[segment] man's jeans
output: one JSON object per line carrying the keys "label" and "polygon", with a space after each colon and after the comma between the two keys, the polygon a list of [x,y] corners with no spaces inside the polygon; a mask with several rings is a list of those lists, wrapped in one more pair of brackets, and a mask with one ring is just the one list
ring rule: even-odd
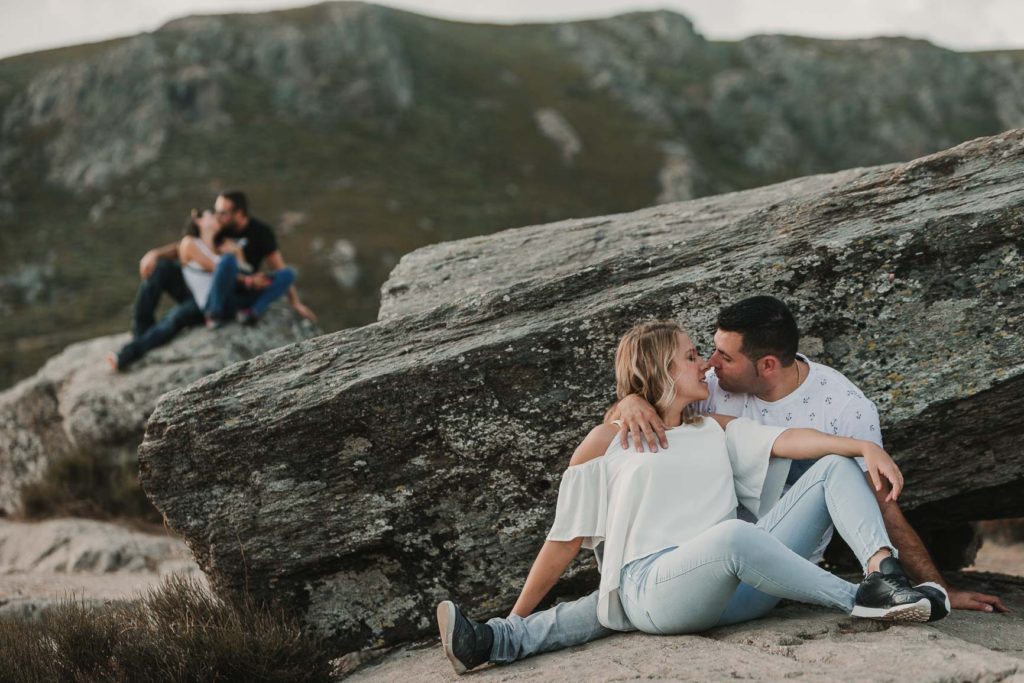
{"label": "man's jeans", "polygon": [[237,279],[239,269],[236,257],[230,253],[222,256],[214,272],[212,287],[204,311],[207,317],[219,320],[231,319],[239,310],[248,309],[257,317],[262,316],[272,302],[284,295],[295,281],[295,270],[289,267],[277,271],[271,275],[272,281],[269,286],[261,290],[251,290],[238,286]]}
{"label": "man's jeans", "polygon": [[[806,594],[807,586],[797,588],[805,593],[799,599],[830,603],[845,609],[852,608],[854,586],[836,577],[826,579],[820,575],[828,573],[804,560],[814,552],[825,530],[833,522],[863,565],[879,549],[892,548],[877,503],[854,459],[828,456],[816,462],[756,526],[737,521],[726,522],[730,526],[745,525],[751,527],[745,533],[756,531],[790,554],[790,567],[812,572],[815,582],[824,581],[832,597],[815,600]],[[581,644],[614,633],[597,621],[598,592],[581,599],[523,618],[515,616],[487,621],[495,635],[490,661],[505,663],[540,653]],[[726,594],[727,600],[715,601],[711,595],[706,596],[711,607],[699,615],[700,628],[735,623],[763,616],[775,606],[780,598],[760,591],[745,583],[739,583],[734,576]],[[666,557],[681,552],[676,550],[633,562],[624,569],[621,590],[626,603],[638,582],[630,577]],[[687,609],[700,609],[703,601],[696,599]]]}
{"label": "man's jeans", "polygon": [[149,326],[142,335],[137,336],[117,353],[117,365],[119,370],[124,370],[150,350],[167,342],[179,333],[185,327],[203,324],[204,317],[190,293],[187,300],[177,305],[169,311],[156,323]]}
{"label": "man's jeans", "polygon": [[137,339],[144,335],[155,323],[155,312],[162,294],[166,293],[179,304],[192,301],[192,295],[186,284],[178,260],[158,259],[154,272],[139,285],[133,307],[132,332],[133,338]]}

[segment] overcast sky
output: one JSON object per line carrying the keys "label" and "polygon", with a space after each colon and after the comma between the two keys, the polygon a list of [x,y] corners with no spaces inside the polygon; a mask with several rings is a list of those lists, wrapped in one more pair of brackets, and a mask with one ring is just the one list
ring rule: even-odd
{"label": "overcast sky", "polygon": [[[553,21],[611,15],[627,11],[662,8],[676,10],[690,17],[705,36],[715,39],[735,39],[758,33],[785,33],[836,38],[900,35],[923,38],[958,51],[1024,47],[1024,0],[662,0],[658,2],[623,0],[392,0],[381,3],[437,17],[496,22]],[[190,14],[256,11],[315,4],[296,0],[0,0],[0,57],[154,30],[168,20]]]}

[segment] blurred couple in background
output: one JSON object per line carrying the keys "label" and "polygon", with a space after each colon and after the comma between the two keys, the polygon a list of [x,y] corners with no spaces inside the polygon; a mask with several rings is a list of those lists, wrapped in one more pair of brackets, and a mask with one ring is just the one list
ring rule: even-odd
{"label": "blurred couple in background", "polygon": [[[315,323],[316,317],[312,310],[301,302],[295,285],[296,271],[286,265],[272,229],[265,223],[250,215],[247,197],[242,191],[228,190],[218,194],[213,209],[193,209],[186,224],[185,235],[178,241],[148,251],[139,262],[141,282],[133,305],[132,340],[107,358],[115,371],[126,370],[150,350],[167,342],[186,327],[204,324],[211,330],[232,321],[248,325],[256,324],[274,301],[285,295],[298,315]],[[177,303],[158,321],[154,317],[160,298],[165,292]]]}

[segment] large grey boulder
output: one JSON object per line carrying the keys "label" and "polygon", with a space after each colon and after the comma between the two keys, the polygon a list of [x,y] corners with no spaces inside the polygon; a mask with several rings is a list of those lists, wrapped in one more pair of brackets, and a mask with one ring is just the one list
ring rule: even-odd
{"label": "large grey boulder", "polygon": [[[857,170],[626,214],[527,228],[431,248],[404,258],[385,288],[381,322],[272,351],[163,396],[148,424],[140,458],[142,483],[171,526],[183,535],[216,588],[285,601],[340,647],[351,649],[394,642],[430,632],[434,601],[452,595],[478,615],[507,613],[552,518],[559,477],[574,447],[613,400],[612,359],[617,338],[636,320],[678,316],[706,348],[717,309],[745,295],[770,291],[792,302],[807,336],[805,350],[843,370],[880,405],[888,445],[908,478],[903,504],[932,526],[1024,514],[1024,459],[1018,442],[1024,417],[1020,287],[1024,281],[1020,247],[1024,226],[1024,131],[1011,131],[904,164]],[[593,565],[580,563],[569,572],[593,586]]]}
{"label": "large grey boulder", "polygon": [[77,450],[98,449],[117,457],[134,458],[147,420],[161,394],[265,351],[313,336],[318,332],[314,326],[299,320],[290,310],[277,306],[255,327],[231,325],[212,332],[201,328],[185,331],[167,345],[154,350],[127,372],[112,373],[104,357],[128,341],[128,334],[107,336],[72,345],[50,360],[36,374],[0,394],[0,513],[9,514],[19,510],[21,487],[38,480],[51,462]]}

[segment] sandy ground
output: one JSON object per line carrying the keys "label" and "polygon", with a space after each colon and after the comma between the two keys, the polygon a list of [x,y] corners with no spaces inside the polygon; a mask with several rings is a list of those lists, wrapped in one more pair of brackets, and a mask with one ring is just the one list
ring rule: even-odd
{"label": "sandy ground", "polygon": [[177,574],[205,581],[184,543],[166,532],[141,531],[103,522],[77,519],[58,519],[35,523],[0,520],[0,614],[30,616],[63,599],[71,598],[92,602],[135,598],[158,586],[164,577]]}
{"label": "sandy ground", "polygon": [[66,597],[71,597],[99,600],[125,599],[135,597],[159,585],[163,575],[152,572],[123,572],[108,574],[40,572],[0,574],[0,602],[21,599],[49,599],[54,600]]}
{"label": "sandy ground", "polygon": [[979,552],[974,565],[970,569],[977,571],[983,571],[1018,576],[1024,576],[1024,543],[1008,544],[1001,544],[986,540]]}
{"label": "sandy ground", "polygon": [[876,681],[946,683],[953,681],[1024,683],[1024,579],[969,572],[949,577],[963,588],[1002,595],[1012,611],[1008,614],[956,611],[944,620],[930,624],[897,625],[849,617],[823,608],[791,603],[779,608],[766,618],[694,635],[654,636],[636,633],[620,634],[566,650],[540,655],[505,666],[488,665],[463,677],[455,676],[436,639],[396,648],[376,659],[364,658],[365,664],[345,678],[346,683],[409,681],[424,683],[458,681],[544,682],[653,680],[658,681],[760,681],[765,683],[788,680],[823,683]]}
{"label": "sandy ground", "polygon": [[113,599],[122,598],[147,589],[159,582],[159,577],[138,574],[128,575],[111,575],[48,573],[14,573],[0,576],[0,600],[7,600],[23,598],[45,598],[54,599],[69,596],[77,596],[101,599]]}

